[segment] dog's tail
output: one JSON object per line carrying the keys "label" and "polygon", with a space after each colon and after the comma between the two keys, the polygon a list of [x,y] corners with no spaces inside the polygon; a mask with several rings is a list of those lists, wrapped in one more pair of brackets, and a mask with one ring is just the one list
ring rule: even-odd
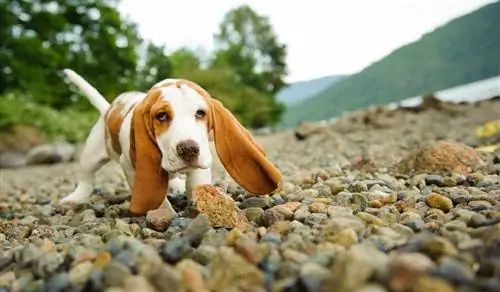
{"label": "dog's tail", "polygon": [[83,92],[90,102],[103,116],[111,105],[109,103],[100,92],[82,77],[71,69],[64,69],[63,71],[69,80],[73,83]]}

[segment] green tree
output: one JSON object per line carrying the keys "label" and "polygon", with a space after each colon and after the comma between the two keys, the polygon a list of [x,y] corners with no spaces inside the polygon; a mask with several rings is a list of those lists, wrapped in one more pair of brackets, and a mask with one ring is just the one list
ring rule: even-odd
{"label": "green tree", "polygon": [[136,79],[136,90],[147,91],[152,86],[159,81],[163,79],[168,78],[172,76],[173,66],[172,62],[170,57],[166,55],[166,49],[164,45],[158,46],[152,43],[148,43],[144,51],[144,55],[139,59],[143,62],[140,62]]}
{"label": "green tree", "polygon": [[104,0],[100,1],[90,0],[2,0],[0,4],[0,55],[0,95],[10,92],[21,92],[31,100],[61,109],[75,103],[80,95],[73,95],[62,79],[61,70],[66,67],[72,68],[84,76],[110,99],[123,90],[132,89],[137,67],[137,46],[139,42],[135,25],[121,17],[117,9],[118,0]]}
{"label": "green tree", "polygon": [[[274,125],[279,120],[285,109],[284,105],[276,101],[275,94],[286,85],[284,78],[287,73],[286,58],[286,45],[280,43],[271,26],[267,17],[260,16],[247,5],[243,5],[228,12],[221,23],[218,32],[215,36],[216,50],[210,68],[226,69],[232,71],[237,81],[252,89],[254,93],[261,95],[259,102],[264,110],[259,113],[260,119],[253,119],[252,126]],[[235,98],[247,98],[254,102],[258,102],[254,96],[235,96]],[[265,108],[262,102],[266,101]]]}
{"label": "green tree", "polygon": [[263,93],[274,95],[286,85],[283,78],[287,75],[286,56],[286,45],[279,43],[267,17],[260,16],[247,5],[243,5],[228,12],[220,25],[219,31],[215,36],[217,49],[213,63],[213,66],[227,66],[232,68],[242,82],[250,86]]}
{"label": "green tree", "polygon": [[194,51],[188,48],[181,48],[171,53],[170,57],[173,67],[173,74],[179,78],[183,78],[184,75],[189,74],[190,71],[197,70],[201,67],[201,63],[200,58]]}

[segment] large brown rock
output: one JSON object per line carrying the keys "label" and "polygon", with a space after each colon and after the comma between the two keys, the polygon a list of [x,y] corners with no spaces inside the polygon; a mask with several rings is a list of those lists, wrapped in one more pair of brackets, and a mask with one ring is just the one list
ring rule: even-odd
{"label": "large brown rock", "polygon": [[482,165],[484,162],[474,149],[464,144],[451,141],[439,141],[422,148],[411,153],[395,165],[393,166],[392,170],[400,174],[411,175],[426,173],[453,173],[468,174],[474,167]]}
{"label": "large brown rock", "polygon": [[215,227],[233,228],[239,226],[243,226],[248,223],[245,216],[236,205],[236,202],[229,196],[211,185],[199,185],[193,191],[193,199],[197,212],[208,215],[210,224]]}

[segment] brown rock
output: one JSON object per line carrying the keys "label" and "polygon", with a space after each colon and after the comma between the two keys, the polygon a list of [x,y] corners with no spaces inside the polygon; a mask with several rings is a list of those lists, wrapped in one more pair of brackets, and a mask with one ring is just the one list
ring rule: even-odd
{"label": "brown rock", "polygon": [[184,259],[175,266],[181,272],[182,284],[183,291],[190,292],[190,291],[194,292],[196,291],[203,292],[207,292],[209,291],[206,286],[205,280],[202,271],[203,267],[199,264],[190,259]]}
{"label": "brown rock", "polygon": [[288,234],[292,227],[291,222],[289,221],[277,221],[267,229],[267,232],[270,233],[274,233],[284,236]]}
{"label": "brown rock", "polygon": [[321,213],[326,214],[327,212],[328,207],[326,204],[320,203],[314,202],[316,203],[311,203],[308,208],[311,213]]}
{"label": "brown rock", "polygon": [[259,244],[249,238],[245,236],[246,237],[242,237],[238,238],[236,242],[234,247],[235,251],[249,262],[256,265],[257,264],[262,260],[262,252],[261,252]]}
{"label": "brown rock", "polygon": [[193,198],[197,211],[207,215],[212,226],[217,227],[233,228],[245,223],[246,218],[242,212],[238,209],[234,200],[233,199],[211,185],[199,185],[193,191],[194,195]]}
{"label": "brown rock", "polygon": [[426,197],[426,202],[430,207],[438,209],[446,213],[452,210],[453,208],[453,202],[448,198],[442,195],[436,193],[432,193]]}
{"label": "brown rock", "polygon": [[397,254],[391,258],[389,265],[389,278],[390,276],[389,285],[393,291],[406,291],[413,286],[416,280],[423,276],[435,266],[431,259],[424,255],[419,253],[403,253],[401,254]]}
{"label": "brown rock", "polygon": [[161,232],[165,231],[168,227],[171,221],[178,216],[176,213],[172,213],[169,209],[163,208],[158,208],[160,209],[156,209],[148,211],[146,216],[146,220],[149,226],[153,229],[157,231]]}
{"label": "brown rock", "polygon": [[474,166],[479,166],[484,163],[478,154],[473,148],[461,143],[449,141],[440,141],[415,151],[409,154],[409,155],[393,166],[392,171],[408,175],[412,175],[426,173],[433,173],[438,172],[468,174]]}
{"label": "brown rock", "polygon": [[278,205],[266,210],[265,210],[261,218],[262,222],[264,226],[270,226],[279,221],[290,220],[293,218],[293,212],[289,209],[280,205]]}
{"label": "brown rock", "polygon": [[299,202],[289,202],[285,203],[279,206],[283,206],[282,207],[287,209],[293,212],[294,212],[300,207],[301,203]]}
{"label": "brown rock", "polygon": [[209,280],[209,287],[210,291],[253,291],[265,291],[264,280],[264,276],[261,270],[247,261],[230,248],[226,247],[220,247],[212,262],[212,274]]}

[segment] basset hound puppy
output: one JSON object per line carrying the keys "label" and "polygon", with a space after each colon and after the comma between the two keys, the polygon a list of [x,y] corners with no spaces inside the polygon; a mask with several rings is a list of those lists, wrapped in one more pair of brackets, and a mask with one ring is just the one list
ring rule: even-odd
{"label": "basset hound puppy", "polygon": [[[223,165],[230,175],[238,184],[249,192],[258,195],[270,194],[276,191],[280,186],[282,174],[266,157],[263,149],[233,115],[221,102],[213,98],[200,86],[193,82],[183,79],[166,79],[153,86],[147,93],[139,92],[126,92],[119,95],[111,104],[90,84],[82,77],[71,69],[62,70],[69,80],[77,86],[100,113],[100,117],[91,130],[84,147],[80,161],[80,172],[75,190],[60,201],[60,204],[70,202],[79,203],[84,201],[94,192],[95,174],[103,165],[112,160],[118,162],[123,170],[131,191],[130,213],[137,215],[145,215],[148,211],[159,208],[167,208],[174,214],[176,214],[166,196],[168,191],[185,191],[190,201],[192,189],[199,185],[212,183],[211,171],[212,159],[208,137],[212,134],[216,151]],[[181,179],[180,175],[185,175],[187,179]]]}

